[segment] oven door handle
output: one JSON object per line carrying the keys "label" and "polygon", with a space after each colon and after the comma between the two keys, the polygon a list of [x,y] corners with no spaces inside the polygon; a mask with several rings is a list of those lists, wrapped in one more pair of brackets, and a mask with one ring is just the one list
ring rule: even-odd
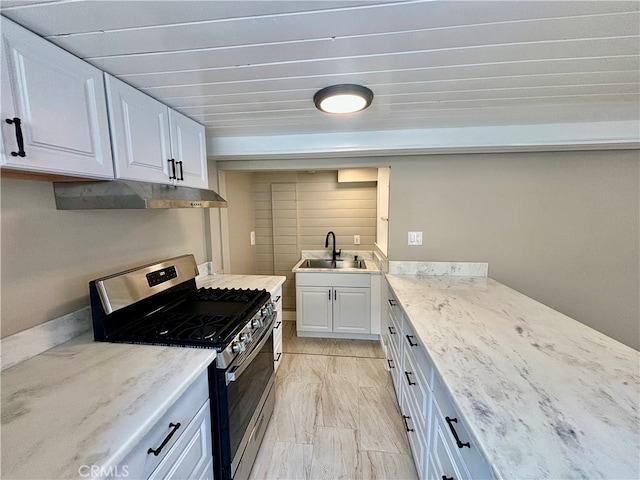
{"label": "oven door handle", "polygon": [[264,336],[253,350],[249,356],[245,358],[241,364],[230,367],[228,371],[225,374],[225,381],[226,385],[238,379],[253,360],[259,353],[268,340],[270,339],[275,316],[272,315],[269,328],[265,332]]}

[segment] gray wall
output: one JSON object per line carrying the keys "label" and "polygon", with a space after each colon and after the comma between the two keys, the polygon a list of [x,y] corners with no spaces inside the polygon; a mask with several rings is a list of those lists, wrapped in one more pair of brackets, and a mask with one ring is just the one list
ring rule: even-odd
{"label": "gray wall", "polygon": [[[389,260],[475,261],[488,262],[491,277],[636,349],[640,348],[640,153],[636,150],[628,151],[461,155],[445,155],[390,159],[391,167]],[[423,231],[424,241],[421,247],[407,245],[407,234],[409,230]]]}
{"label": "gray wall", "polygon": [[253,174],[245,172],[229,172],[225,173],[228,223],[229,249],[230,263],[227,273],[236,274],[256,274],[256,246],[250,246],[250,231],[256,231],[254,207],[252,198],[253,182]]}
{"label": "gray wall", "polygon": [[56,211],[51,182],[1,178],[1,297],[1,335],[4,337],[88,306],[88,282],[92,279],[144,263],[192,252],[199,264],[207,260],[205,249],[206,241],[204,215],[208,215],[207,210],[195,209],[146,211]]}

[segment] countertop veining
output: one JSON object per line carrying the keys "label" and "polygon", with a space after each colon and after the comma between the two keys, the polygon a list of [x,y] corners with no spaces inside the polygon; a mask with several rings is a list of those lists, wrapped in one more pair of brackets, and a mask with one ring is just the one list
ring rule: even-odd
{"label": "countertop veining", "polygon": [[469,427],[471,434],[496,473],[504,479],[519,478],[640,478],[640,353],[490,278],[400,275],[387,275],[388,281],[415,330],[426,347],[439,375]]}

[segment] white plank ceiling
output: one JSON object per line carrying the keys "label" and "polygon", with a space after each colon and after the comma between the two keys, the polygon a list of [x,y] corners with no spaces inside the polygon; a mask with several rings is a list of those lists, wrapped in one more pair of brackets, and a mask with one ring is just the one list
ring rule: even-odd
{"label": "white plank ceiling", "polygon": [[[204,124],[209,136],[222,137],[322,133],[476,126],[637,120],[639,114],[640,2],[592,1],[359,1],[355,0],[279,1],[181,1],[2,1],[2,14],[58,45]],[[345,118],[319,113],[311,100],[316,90],[337,83],[359,83],[374,90],[374,104],[367,110]]]}

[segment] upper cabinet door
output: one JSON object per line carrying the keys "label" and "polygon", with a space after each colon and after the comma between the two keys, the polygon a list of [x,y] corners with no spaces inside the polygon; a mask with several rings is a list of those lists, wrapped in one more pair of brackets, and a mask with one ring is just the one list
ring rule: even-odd
{"label": "upper cabinet door", "polygon": [[147,181],[157,183],[174,183],[174,168],[170,151],[169,114],[168,107],[136,89],[105,73],[109,114],[116,178]]}
{"label": "upper cabinet door", "polygon": [[5,167],[23,170],[59,174],[103,178],[113,178],[113,167],[110,144],[104,85],[101,71],[3,17],[1,21],[2,33],[1,78],[2,148],[0,163]]}
{"label": "upper cabinet door", "polygon": [[205,131],[204,127],[191,119],[175,111],[170,109],[169,114],[171,134],[171,144],[173,157],[178,164],[178,184],[201,188],[208,188],[208,178],[206,144]]}

